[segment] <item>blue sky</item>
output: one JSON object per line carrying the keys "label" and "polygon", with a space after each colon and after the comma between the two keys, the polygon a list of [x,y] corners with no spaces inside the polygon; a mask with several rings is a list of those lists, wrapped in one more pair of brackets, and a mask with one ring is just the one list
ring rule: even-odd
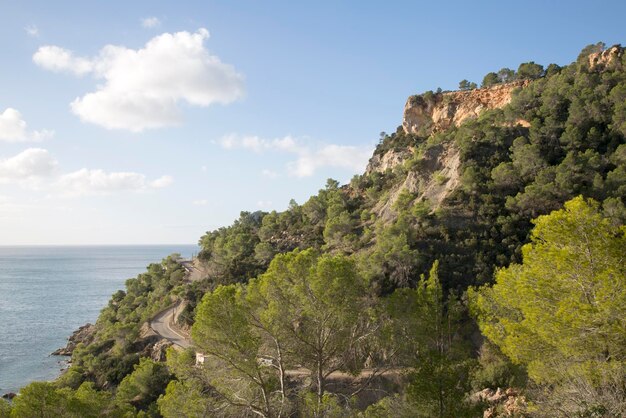
{"label": "blue sky", "polygon": [[512,5],[496,1],[472,2],[277,1],[127,2],[41,2],[0,0],[0,245],[31,244],[87,244],[194,243],[204,231],[230,224],[242,210],[283,210],[292,197],[301,204],[331,177],[344,182],[362,171],[381,131],[393,132],[400,123],[406,96],[435,88],[454,89],[463,78],[480,82],[485,73],[532,60],[542,64],[572,62],[585,45],[604,40],[608,45],[625,42],[626,1],[575,2],[529,1]]}

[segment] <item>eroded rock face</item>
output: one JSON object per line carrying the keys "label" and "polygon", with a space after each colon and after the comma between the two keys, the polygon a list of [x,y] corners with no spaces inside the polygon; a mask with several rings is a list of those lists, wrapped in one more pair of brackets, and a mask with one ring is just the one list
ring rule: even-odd
{"label": "eroded rock face", "polygon": [[388,169],[393,169],[398,165],[403,163],[406,159],[411,157],[412,153],[412,149],[405,149],[400,151],[390,150],[382,155],[378,154],[374,155],[370,160],[367,166],[365,174],[370,174],[374,172],[384,173]]}
{"label": "eroded rock face", "polygon": [[527,409],[527,402],[525,397],[519,393],[516,389],[510,388],[503,390],[500,387],[495,390],[487,388],[473,394],[469,397],[469,401],[474,404],[481,403],[487,407],[483,414],[483,418],[496,418],[501,417],[524,416]]}
{"label": "eroded rock face", "polygon": [[618,45],[609,48],[601,52],[593,53],[588,56],[589,64],[590,69],[601,69],[621,58],[621,57],[624,52],[624,48]]}
{"label": "eroded rock face", "polygon": [[[393,207],[401,194],[406,191],[416,196],[416,201],[427,201],[432,210],[439,208],[447,197],[457,188],[460,182],[460,154],[458,149],[453,143],[448,143],[437,145],[429,148],[422,157],[419,170],[409,172],[403,182],[390,190],[388,199],[381,201],[372,210],[377,216],[385,221],[391,220],[396,215]],[[383,157],[394,151],[388,151]],[[404,158],[396,163],[403,163]]]}
{"label": "eroded rock face", "polygon": [[483,110],[502,108],[511,101],[513,91],[518,88],[524,87],[529,83],[527,79],[480,89],[440,93],[424,96],[410,96],[405,105],[402,125],[405,133],[420,134],[428,134],[448,129],[452,126],[458,126],[469,118],[476,118]]}
{"label": "eroded rock face", "polygon": [[52,353],[52,355],[71,356],[74,350],[79,343],[82,343],[86,345],[90,344],[93,340],[95,336],[96,326],[88,323],[82,326],[71,335],[68,340],[66,347],[58,349]]}

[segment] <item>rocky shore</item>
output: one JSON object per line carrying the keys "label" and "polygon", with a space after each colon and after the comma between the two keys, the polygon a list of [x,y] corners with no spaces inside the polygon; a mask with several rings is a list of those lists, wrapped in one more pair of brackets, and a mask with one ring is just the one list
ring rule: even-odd
{"label": "rocky shore", "polygon": [[94,339],[96,327],[92,324],[88,323],[75,330],[69,338],[66,347],[58,349],[51,353],[51,355],[60,356],[71,356],[74,350],[78,344],[82,343],[86,345],[90,344]]}

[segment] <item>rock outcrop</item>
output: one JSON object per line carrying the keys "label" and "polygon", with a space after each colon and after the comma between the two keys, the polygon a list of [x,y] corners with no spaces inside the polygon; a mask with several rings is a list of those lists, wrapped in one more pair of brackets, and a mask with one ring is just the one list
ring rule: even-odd
{"label": "rock outcrop", "polygon": [[615,45],[603,51],[589,54],[588,58],[589,64],[590,69],[598,69],[600,70],[616,61],[620,59],[624,52],[624,48],[619,45]]}
{"label": "rock outcrop", "polygon": [[96,328],[94,325],[88,323],[82,326],[71,335],[68,340],[66,347],[54,351],[51,355],[67,356],[71,356],[74,350],[79,343],[82,343],[86,345],[90,344],[94,340]]}
{"label": "rock outcrop", "polygon": [[[447,196],[460,185],[460,156],[458,148],[451,142],[430,147],[421,158],[419,170],[413,170],[408,172],[404,181],[392,188],[387,199],[381,201],[372,210],[376,215],[386,221],[393,218],[395,212],[393,208],[401,194],[406,191],[416,196],[415,201],[426,201],[432,210],[438,209],[443,203]],[[389,154],[398,155],[398,151],[391,150],[384,154],[382,160]],[[393,158],[386,161],[395,161],[396,166],[404,161],[399,159]],[[373,165],[371,160],[370,165],[373,169],[382,165]],[[408,156],[412,155],[411,150],[407,150]]]}
{"label": "rock outcrop", "polygon": [[487,388],[473,394],[469,398],[470,402],[475,403],[479,403],[488,407],[483,414],[483,418],[493,418],[517,416],[519,417],[526,416],[527,403],[526,398],[513,388],[507,388],[505,391],[500,388],[495,390]]}
{"label": "rock outcrop", "polygon": [[397,165],[401,164],[412,155],[412,149],[410,148],[400,150],[390,150],[383,154],[376,154],[370,159],[365,172],[366,175],[370,174],[374,172],[384,173],[386,170],[395,168]]}
{"label": "rock outcrop", "polygon": [[402,126],[405,133],[420,134],[428,134],[448,129],[452,126],[458,126],[469,118],[476,118],[483,110],[502,108],[511,101],[513,91],[526,86],[530,82],[527,80],[520,80],[509,83],[501,84],[486,88],[420,95],[409,97],[405,105]]}

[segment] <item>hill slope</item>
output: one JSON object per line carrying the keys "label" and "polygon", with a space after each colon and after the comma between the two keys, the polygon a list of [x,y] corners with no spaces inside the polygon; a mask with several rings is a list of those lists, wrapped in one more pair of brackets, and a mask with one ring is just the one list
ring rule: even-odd
{"label": "hill slope", "polygon": [[[410,382],[377,382],[387,391],[404,393],[407,400],[391,396],[380,402],[380,411],[421,411],[424,416],[466,405],[468,390],[523,382],[524,371],[510,363],[499,351],[485,342],[477,360],[475,354],[482,342],[460,296],[470,286],[492,284],[495,270],[522,261],[522,246],[529,242],[533,219],[561,208],[565,202],[579,195],[599,201],[605,222],[615,227],[626,222],[626,56],[621,45],[606,49],[595,45],[585,48],[576,61],[565,67],[523,63],[516,72],[504,69],[490,77],[486,87],[452,92],[428,92],[408,98],[401,124],[394,133],[383,135],[364,173],[342,187],[334,179],[302,205],[292,202],[286,212],[243,212],[233,224],[202,235],[199,258],[207,277],[190,283],[174,256],[151,266],[147,272],[127,282],[127,291],[116,293],[102,313],[88,344],[79,344],[73,355],[73,365],[57,384],[76,389],[82,382],[93,382],[98,389],[118,389],[117,410],[158,414],[155,399],[168,388],[159,410],[167,417],[198,404],[222,416],[273,416],[276,404],[298,416],[335,416],[347,413],[346,390],[323,386],[322,364],[316,374],[302,365],[311,364],[306,345],[291,345],[313,325],[322,305],[331,316],[347,307],[328,334],[348,323],[352,328],[337,341],[359,341],[347,348],[340,345],[325,364],[335,364],[351,386],[349,374],[381,367],[418,373],[406,375]],[[185,311],[179,316],[182,327],[194,325],[195,335],[206,335],[195,344],[210,350],[207,340],[224,349],[215,353],[211,367],[193,368],[192,353],[171,353],[167,368],[139,357],[150,355],[162,361],[162,342],[145,331],[145,321],[175,300],[184,301]],[[310,380],[286,380],[281,355],[270,350],[284,341],[291,367]],[[309,293],[291,289],[291,270],[315,284]],[[330,282],[320,285],[318,271],[336,271],[353,289]],[[231,368],[219,356],[232,350],[248,361],[242,369]],[[245,381],[252,377],[236,394],[250,403],[234,401],[220,384]],[[319,304],[324,291],[333,291],[343,299]],[[284,310],[296,298],[303,303],[292,311]],[[269,303],[277,295],[284,297],[281,303]],[[379,399],[360,400],[361,407]],[[250,325],[250,335],[238,333]],[[302,314],[308,302],[314,307]],[[230,337],[219,340],[218,331]]]}

